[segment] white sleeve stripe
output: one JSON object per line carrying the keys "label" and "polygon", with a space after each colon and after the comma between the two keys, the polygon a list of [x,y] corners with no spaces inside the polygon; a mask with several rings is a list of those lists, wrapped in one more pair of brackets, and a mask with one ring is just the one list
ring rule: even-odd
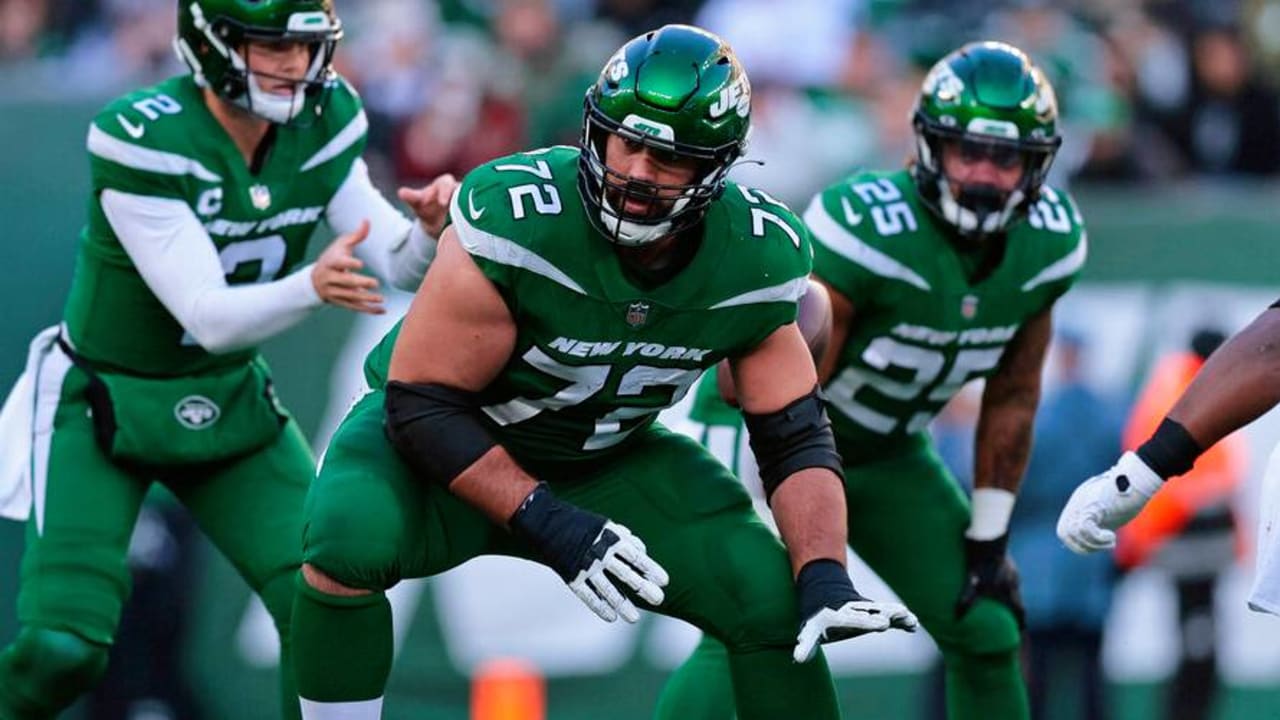
{"label": "white sleeve stripe", "polygon": [[86,144],[90,153],[107,160],[129,167],[146,171],[171,175],[192,175],[205,182],[221,182],[221,177],[208,169],[197,160],[180,155],[156,150],[135,145],[116,138],[103,131],[95,125],[91,125]]}
{"label": "white sleeve stripe", "polygon": [[906,282],[926,292],[931,291],[931,286],[923,277],[907,266],[867,244],[830,216],[822,205],[822,195],[816,195],[806,210],[803,219],[816,242],[876,275]]}
{"label": "white sleeve stripe", "polygon": [[300,167],[300,172],[306,172],[320,165],[337,156],[359,140],[365,133],[368,127],[368,121],[366,115],[362,109],[347,125]]}
{"label": "white sleeve stripe", "polygon": [[1087,260],[1087,234],[1082,230],[1078,244],[1070,253],[1054,262],[1043,269],[1034,277],[1021,286],[1022,292],[1028,292],[1044,284],[1067,277],[1081,269]]}
{"label": "white sleeve stripe", "polygon": [[755,290],[735,296],[712,305],[710,309],[720,309],[728,307],[760,303],[779,302],[796,302],[807,292],[808,278],[803,276],[780,284]]}
{"label": "white sleeve stripe", "polygon": [[149,289],[183,328],[208,352],[222,353],[253,346],[302,320],[321,302],[311,280],[309,265],[277,281],[228,287],[220,259],[213,242],[190,207],[181,200],[134,195],[107,188],[98,199],[109,224]]}
{"label": "white sleeve stripe", "polygon": [[[469,254],[482,257],[496,263],[523,269],[546,278],[576,293],[587,295],[586,290],[563,271],[544,258],[511,240],[481,230],[470,223],[460,205],[461,188],[454,195],[451,201],[450,213],[457,236],[462,246]],[[476,215],[477,218],[486,211],[482,207]]]}

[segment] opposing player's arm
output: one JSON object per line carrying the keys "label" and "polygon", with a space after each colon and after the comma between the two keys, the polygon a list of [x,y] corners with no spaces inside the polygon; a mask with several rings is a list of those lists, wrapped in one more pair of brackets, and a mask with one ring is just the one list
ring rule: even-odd
{"label": "opposing player's arm", "polygon": [[1249,423],[1280,403],[1280,301],[1276,302],[1213,353],[1168,414],[1168,420],[1182,424],[1200,450],[1207,449],[1227,435]]}

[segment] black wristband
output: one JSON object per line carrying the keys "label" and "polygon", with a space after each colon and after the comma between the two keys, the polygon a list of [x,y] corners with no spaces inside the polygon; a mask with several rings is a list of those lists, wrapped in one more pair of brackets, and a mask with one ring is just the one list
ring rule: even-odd
{"label": "black wristband", "polygon": [[1203,450],[1185,428],[1176,421],[1165,418],[1150,438],[1137,449],[1136,453],[1144,463],[1164,480],[1188,472]]}
{"label": "black wristband", "polygon": [[801,569],[796,578],[797,593],[801,622],[808,620],[824,608],[837,608],[848,602],[864,599],[855,589],[845,568],[837,561],[830,559],[817,559],[806,563]]}
{"label": "black wristband", "polygon": [[545,563],[554,570],[567,582],[572,580],[579,572],[582,559],[590,550],[605,523],[604,518],[576,507],[557,498],[546,483],[539,483],[512,515],[508,523],[513,533],[536,549]]}

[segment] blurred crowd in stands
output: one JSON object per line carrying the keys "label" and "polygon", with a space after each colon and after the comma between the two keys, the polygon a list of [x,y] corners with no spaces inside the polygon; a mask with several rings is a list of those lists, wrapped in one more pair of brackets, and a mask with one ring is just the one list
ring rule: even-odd
{"label": "blurred crowd in stands", "polygon": [[[628,37],[667,22],[691,22],[718,32],[736,48],[754,81],[752,157],[766,163],[742,168],[741,176],[792,202],[803,202],[814,190],[858,166],[897,166],[910,151],[909,111],[926,68],[947,51],[970,39],[1000,38],[1024,48],[1045,69],[1058,91],[1067,137],[1052,180],[1157,181],[1193,174],[1267,176],[1280,172],[1280,100],[1274,86],[1280,75],[1280,0],[1009,0],[982,3],[954,0],[556,0],[336,0],[347,29],[338,67],[362,92],[373,124],[372,148],[388,181],[414,182],[447,170],[459,175],[485,159],[517,149],[577,141],[581,95],[610,50]],[[174,0],[0,0],[0,90],[7,99],[105,98],[180,71],[169,45],[176,25]]]}

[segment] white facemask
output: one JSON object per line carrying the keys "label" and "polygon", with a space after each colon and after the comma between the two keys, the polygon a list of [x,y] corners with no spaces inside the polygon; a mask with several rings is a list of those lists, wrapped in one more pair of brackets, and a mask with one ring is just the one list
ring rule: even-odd
{"label": "white facemask", "polygon": [[[944,219],[965,233],[979,231],[979,217],[975,212],[959,204],[954,197],[946,177],[941,175],[937,182],[939,189],[939,203]],[[997,232],[1005,227],[1015,210],[1025,197],[1022,189],[1016,189],[1010,193],[1001,210],[987,214],[982,220],[981,233],[986,234]]]}

